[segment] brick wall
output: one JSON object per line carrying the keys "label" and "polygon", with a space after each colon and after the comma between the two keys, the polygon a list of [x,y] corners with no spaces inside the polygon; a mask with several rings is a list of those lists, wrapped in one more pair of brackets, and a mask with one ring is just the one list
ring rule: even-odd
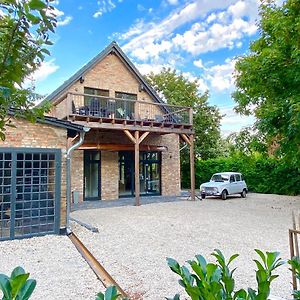
{"label": "brick wall", "polygon": [[[162,195],[180,195],[180,168],[179,145],[179,136],[175,134],[159,135],[152,132],[142,143],[142,145],[163,146],[168,150],[162,153],[161,177]],[[119,186],[118,152],[111,152],[101,151],[101,190],[102,200],[108,200],[117,199],[119,196],[118,192]],[[132,145],[132,143],[124,133],[118,131],[104,132],[93,130],[85,136],[85,143],[114,144],[123,144]],[[83,200],[83,180],[84,176],[83,171],[83,151],[75,151],[73,156],[72,165],[72,190],[76,190],[80,192],[80,199]]]}
{"label": "brick wall", "polygon": [[79,201],[83,201],[83,197],[84,177],[84,151],[76,150],[75,150],[72,155],[71,168],[71,190],[74,191],[79,192]]}
{"label": "brick wall", "polygon": [[118,195],[119,185],[119,180],[118,157],[118,152],[106,152],[102,151],[101,154],[101,196],[102,200],[111,200],[118,199],[119,193]]}
{"label": "brick wall", "polygon": [[64,128],[59,128],[49,125],[37,123],[33,124],[25,120],[21,119],[19,120],[13,119],[13,124],[15,128],[6,127],[6,137],[5,141],[0,141],[0,147],[14,147],[43,148],[49,148],[62,149],[61,184],[61,221],[60,223],[61,227],[64,227],[66,223],[66,173],[65,156],[66,150],[67,132]]}

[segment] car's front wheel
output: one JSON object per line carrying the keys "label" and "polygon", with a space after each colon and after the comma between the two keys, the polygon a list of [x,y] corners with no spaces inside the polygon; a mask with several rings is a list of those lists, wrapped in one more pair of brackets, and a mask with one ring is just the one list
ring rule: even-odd
{"label": "car's front wheel", "polygon": [[243,198],[246,198],[247,194],[247,193],[246,189],[244,189],[241,194],[242,199]]}
{"label": "car's front wheel", "polygon": [[227,198],[227,191],[225,190],[223,190],[221,194],[221,198],[222,200],[226,200]]}

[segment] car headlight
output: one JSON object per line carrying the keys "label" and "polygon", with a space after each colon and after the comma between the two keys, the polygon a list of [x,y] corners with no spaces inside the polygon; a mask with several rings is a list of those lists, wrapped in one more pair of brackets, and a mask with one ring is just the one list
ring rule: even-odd
{"label": "car headlight", "polygon": [[216,192],[218,192],[218,188],[216,187],[214,187],[213,191]]}

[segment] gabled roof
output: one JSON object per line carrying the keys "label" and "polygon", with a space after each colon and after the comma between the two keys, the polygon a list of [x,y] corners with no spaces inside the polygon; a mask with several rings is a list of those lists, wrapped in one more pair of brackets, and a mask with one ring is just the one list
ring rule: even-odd
{"label": "gabled roof", "polygon": [[84,75],[108,55],[111,53],[115,53],[123,62],[129,70],[141,84],[144,90],[148,92],[152,96],[155,101],[160,103],[164,103],[158,95],[146,81],[137,69],[126,55],[115,41],[113,41],[101,52],[85,65],[65,82],[49,95],[45,99],[45,100],[41,102],[48,101],[52,102],[56,100],[64,94],[67,89],[82,77],[84,78]]}
{"label": "gabled roof", "polygon": [[[42,118],[37,118],[37,123],[39,123],[51,125],[57,127],[63,128],[68,130],[81,131],[83,130],[84,126],[70,122],[70,121],[58,119],[54,117],[49,116],[45,116]],[[13,116],[17,116],[23,118],[23,117],[20,111],[16,111],[16,110],[11,109],[8,111],[8,115]]]}

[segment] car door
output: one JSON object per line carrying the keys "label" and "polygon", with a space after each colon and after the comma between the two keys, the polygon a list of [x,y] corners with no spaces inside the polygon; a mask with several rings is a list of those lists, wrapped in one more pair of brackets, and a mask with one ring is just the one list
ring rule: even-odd
{"label": "car door", "polygon": [[236,193],[241,193],[243,189],[243,183],[241,177],[241,175],[239,174],[235,174],[236,184]]}
{"label": "car door", "polygon": [[230,177],[229,190],[229,194],[234,194],[239,193],[239,191],[238,182],[237,182],[234,174],[233,173]]}

